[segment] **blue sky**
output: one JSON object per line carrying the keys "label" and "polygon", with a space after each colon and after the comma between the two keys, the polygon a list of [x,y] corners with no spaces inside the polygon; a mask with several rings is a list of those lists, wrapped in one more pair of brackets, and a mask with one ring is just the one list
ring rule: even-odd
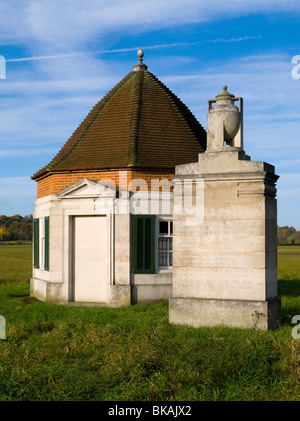
{"label": "blue sky", "polygon": [[0,17],[0,54],[6,58],[6,79],[0,79],[0,214],[12,215],[18,213],[22,215],[32,213],[37,184],[29,177],[51,160],[93,106],[120,80],[129,72],[137,61],[136,51],[140,46],[145,50],[144,62],[153,73],[183,100],[206,129],[206,102],[222,91],[225,83],[229,91],[244,98],[244,136],[245,150],[253,160],[264,161],[274,165],[280,178],[278,184],[278,224],[300,228],[300,80],[292,77],[293,57],[300,54],[300,5],[297,1],[247,0],[210,1],[194,0],[113,0],[109,2],[101,0],[11,0],[7,2],[1,1]]}

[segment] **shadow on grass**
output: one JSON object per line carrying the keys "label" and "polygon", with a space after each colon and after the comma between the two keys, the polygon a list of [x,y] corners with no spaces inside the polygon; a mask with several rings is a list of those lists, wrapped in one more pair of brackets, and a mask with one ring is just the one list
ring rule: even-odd
{"label": "shadow on grass", "polygon": [[290,325],[292,317],[296,315],[300,314],[300,279],[294,279],[292,280],[278,280],[278,295],[281,300],[281,321],[282,325]]}
{"label": "shadow on grass", "polygon": [[19,298],[22,302],[26,304],[30,304],[34,302],[39,302],[39,300],[34,297],[32,297],[27,294],[9,293],[6,295],[11,298]]}
{"label": "shadow on grass", "polygon": [[299,279],[295,279],[293,280],[278,280],[278,294],[281,298],[281,296],[296,297],[300,295],[300,281]]}

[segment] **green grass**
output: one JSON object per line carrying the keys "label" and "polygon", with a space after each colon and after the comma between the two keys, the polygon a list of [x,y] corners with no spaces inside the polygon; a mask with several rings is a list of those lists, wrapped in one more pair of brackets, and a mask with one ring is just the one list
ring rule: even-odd
{"label": "green grass", "polygon": [[276,331],[261,331],[220,327],[216,328],[193,328],[168,324],[168,306],[162,302],[149,306],[138,305],[118,309],[73,307],[43,303],[29,297],[29,280],[31,273],[31,246],[1,246],[0,251],[0,314],[6,317],[7,339],[0,341],[0,400],[110,400],[165,401],[180,400],[184,401],[205,400],[214,401],[252,400],[256,401],[273,400],[300,400],[300,340],[294,340],[291,335],[291,316],[300,313],[300,247],[279,247],[279,293],[282,299],[283,326]]}
{"label": "green grass", "polygon": [[31,258],[32,260],[32,247],[29,245],[23,245],[19,246],[15,245],[2,245],[0,248],[0,286],[3,284],[24,284],[28,285],[31,276],[32,270]]}
{"label": "green grass", "polygon": [[300,246],[278,246],[278,289],[282,302],[282,323],[289,323],[294,315],[300,314]]}

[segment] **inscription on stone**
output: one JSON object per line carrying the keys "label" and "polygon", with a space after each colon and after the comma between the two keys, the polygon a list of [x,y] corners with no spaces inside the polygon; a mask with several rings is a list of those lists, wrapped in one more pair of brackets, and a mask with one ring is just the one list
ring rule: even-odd
{"label": "inscription on stone", "polygon": [[222,251],[232,252],[234,251],[239,252],[243,251],[249,252],[253,251],[262,252],[265,250],[265,236],[253,236],[250,242],[248,236],[238,235],[225,236],[217,235],[206,235],[193,236],[191,239],[191,236],[178,236],[174,235],[174,249],[180,251],[185,251],[189,252],[198,250],[211,252]]}
{"label": "inscription on stone", "polygon": [[204,220],[201,224],[191,227],[186,225],[184,219],[181,221],[179,218],[179,223],[174,226],[174,235],[229,235],[235,233],[240,233],[243,235],[258,235],[260,236],[265,235],[265,225],[263,220],[248,220],[244,221],[240,220],[214,221],[208,221]]}
{"label": "inscription on stone", "polygon": [[204,251],[200,253],[194,252],[174,252],[174,256],[173,267],[209,267],[213,268],[216,267],[250,268],[248,267],[257,268],[264,268],[266,264],[265,258],[265,254],[263,252],[243,253],[230,253],[225,254],[217,253],[208,253]]}
{"label": "inscription on stone", "polygon": [[229,298],[234,299],[261,300],[265,300],[265,284],[264,280],[265,274],[265,269],[217,268],[176,268],[173,279],[173,293],[185,297],[190,297],[213,298],[224,299]]}

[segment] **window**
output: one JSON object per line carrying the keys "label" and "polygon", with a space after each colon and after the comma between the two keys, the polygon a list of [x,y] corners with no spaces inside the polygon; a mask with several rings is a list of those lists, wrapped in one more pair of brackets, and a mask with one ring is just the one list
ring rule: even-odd
{"label": "window", "polygon": [[173,265],[173,222],[169,220],[158,219],[157,224],[157,263],[158,269],[171,269]]}
{"label": "window", "polygon": [[34,268],[42,268],[45,270],[49,271],[49,217],[48,217],[38,219],[38,218],[33,219],[33,262]]}
{"label": "window", "polygon": [[134,269],[134,273],[138,274],[143,273],[155,273],[155,266],[157,270],[168,270],[172,268],[173,264],[173,221],[157,218],[153,215],[134,215],[134,249],[133,253]]}
{"label": "window", "polygon": [[39,220],[37,219],[33,219],[33,256],[34,254],[33,260],[34,268],[39,268]]}
{"label": "window", "polygon": [[155,273],[155,215],[134,215],[134,273]]}
{"label": "window", "polygon": [[48,271],[49,271],[49,217],[45,217],[44,224],[44,269]]}
{"label": "window", "polygon": [[45,241],[45,235],[44,218],[40,218],[39,221],[39,264],[40,268],[43,268],[44,266],[44,259]]}

